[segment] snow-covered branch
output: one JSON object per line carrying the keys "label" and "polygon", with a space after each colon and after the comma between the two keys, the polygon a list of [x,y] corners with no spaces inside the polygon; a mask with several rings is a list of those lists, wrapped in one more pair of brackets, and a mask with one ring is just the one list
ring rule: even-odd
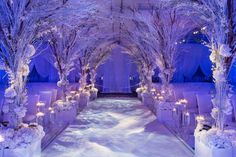
{"label": "snow-covered branch", "polygon": [[20,124],[22,119],[25,115],[26,111],[25,105],[27,104],[27,93],[25,88],[25,84],[29,73],[29,64],[31,59],[36,51],[33,44],[35,39],[37,38],[41,31],[46,29],[45,26],[54,20],[53,16],[59,12],[67,4],[68,0],[57,0],[53,1],[41,0],[6,0],[0,2],[0,57],[4,64],[4,68],[8,74],[9,82],[9,88],[5,92],[6,103],[4,105],[6,110],[5,111],[10,116],[9,123],[10,127],[16,128]]}

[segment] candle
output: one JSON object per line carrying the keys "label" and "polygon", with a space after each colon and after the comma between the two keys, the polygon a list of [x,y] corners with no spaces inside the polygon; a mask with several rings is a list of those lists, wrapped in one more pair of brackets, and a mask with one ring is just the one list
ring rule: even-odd
{"label": "candle", "polygon": [[45,105],[45,103],[41,102],[39,102],[35,105],[38,107],[46,106]]}
{"label": "candle", "polygon": [[205,120],[204,116],[199,115],[199,116],[196,117],[196,120],[198,124],[202,124]]}
{"label": "candle", "polygon": [[164,98],[163,96],[159,96],[158,98],[161,102],[162,100],[163,102]]}
{"label": "candle", "polygon": [[4,142],[5,140],[5,139],[1,134],[0,136],[0,142]]}
{"label": "candle", "polygon": [[43,112],[39,112],[35,114],[37,115],[35,116],[39,117],[43,117],[45,114]]}
{"label": "candle", "polygon": [[190,113],[188,112],[185,113],[185,119],[187,127],[188,126],[190,125]]}
{"label": "candle", "polygon": [[156,90],[157,89],[153,88],[152,87],[151,92],[156,92]]}
{"label": "candle", "polygon": [[185,99],[180,99],[180,103],[185,104],[187,104],[189,102]]}

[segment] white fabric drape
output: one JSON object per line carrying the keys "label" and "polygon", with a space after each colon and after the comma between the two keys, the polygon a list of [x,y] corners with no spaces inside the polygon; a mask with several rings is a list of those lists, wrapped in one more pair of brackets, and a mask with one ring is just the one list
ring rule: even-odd
{"label": "white fabric drape", "polygon": [[111,55],[111,57],[103,66],[103,92],[108,93],[112,92],[113,93],[129,93],[130,91],[130,80],[131,62],[127,54],[121,53],[122,49],[118,47],[114,49]]}
{"label": "white fabric drape", "polygon": [[183,63],[180,62],[178,66],[181,66],[182,63],[182,72],[185,77],[191,79],[198,69],[200,67],[205,76],[208,76],[208,78],[211,74],[211,63],[209,59],[210,52],[209,52],[208,48],[202,45],[198,44],[184,44],[180,46],[179,50],[182,51],[183,57]]}
{"label": "white fabric drape", "polygon": [[[105,92],[130,92],[130,83],[129,76],[138,76],[137,71],[134,62],[128,55],[121,53],[122,49],[117,47],[112,53],[111,57],[105,64],[98,68],[98,72],[97,77],[104,77],[103,84]],[[202,71],[206,77],[210,77],[212,75],[211,68],[211,63],[209,59],[210,52],[207,47],[199,44],[184,44],[179,46],[179,51],[181,51],[181,56],[177,65],[176,66],[176,72],[173,81],[176,82],[183,82],[187,77],[191,82],[191,79],[194,75],[200,66]],[[33,59],[30,65],[30,70],[32,70],[34,66],[41,77],[48,78],[48,82],[55,82],[58,80],[58,76],[57,71],[54,67],[54,60],[52,55],[50,51],[45,51]],[[230,72],[229,78],[231,82],[236,82],[236,61]],[[74,83],[78,77],[78,71],[74,71],[70,73],[69,80]],[[7,81],[7,77],[5,71],[0,71],[0,83],[4,84],[3,83]]]}

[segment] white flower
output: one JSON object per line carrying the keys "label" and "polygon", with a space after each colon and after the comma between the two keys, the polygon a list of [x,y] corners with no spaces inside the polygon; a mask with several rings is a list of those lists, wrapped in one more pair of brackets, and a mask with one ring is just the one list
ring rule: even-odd
{"label": "white flower", "polygon": [[226,80],[224,72],[225,71],[215,70],[213,72],[213,78],[218,82],[225,82]]}
{"label": "white flower", "polygon": [[36,51],[33,45],[29,44],[27,47],[26,54],[30,57],[32,57],[36,52]]}
{"label": "white flower", "polygon": [[28,75],[30,71],[29,66],[25,64],[25,65],[22,66],[20,70],[21,75],[24,76],[28,76]]}
{"label": "white flower", "polygon": [[231,52],[231,47],[230,49],[229,45],[225,44],[221,44],[219,48],[219,54],[224,57],[230,57],[231,55],[230,50]]}
{"label": "white flower", "polygon": [[137,93],[141,93],[143,90],[143,88],[137,88],[136,91]]}
{"label": "white flower", "polygon": [[215,119],[217,119],[219,113],[219,109],[217,108],[213,108],[211,114],[211,116]]}
{"label": "white flower", "polygon": [[229,98],[226,98],[224,104],[224,106],[223,111],[225,115],[231,115],[232,113],[233,107],[232,106]]}
{"label": "white flower", "polygon": [[33,124],[27,125],[28,124],[24,124],[17,129],[16,130],[8,128],[1,128],[0,131],[0,135],[1,135],[3,139],[1,143],[0,141],[0,149],[8,148],[10,149],[21,148],[25,148],[32,144],[34,142],[42,139],[42,138],[45,134],[43,130],[42,126],[41,126],[37,124]]}
{"label": "white flower", "polygon": [[61,80],[57,82],[57,86],[59,87],[63,87],[67,85],[68,85],[68,81],[62,80]]}
{"label": "white flower", "polygon": [[2,108],[3,113],[8,113],[9,111],[9,105],[6,104],[8,103],[5,103]]}
{"label": "white flower", "polygon": [[232,141],[235,140],[236,134],[236,132],[234,131],[226,131],[221,133],[220,134],[216,128],[213,128],[207,131],[205,130],[195,130],[195,136],[203,143],[207,146],[211,148],[223,149],[232,148]]}
{"label": "white flower", "polygon": [[14,98],[17,94],[14,88],[14,86],[11,86],[5,90],[5,97],[8,98]]}
{"label": "white flower", "polygon": [[211,62],[214,63],[216,62],[216,54],[213,52],[212,52],[209,57]]}
{"label": "white flower", "polygon": [[63,101],[64,100],[59,100],[54,103],[55,109],[55,110],[60,111],[66,111],[72,109],[73,107],[76,103],[77,102],[73,100],[69,100]]}
{"label": "white flower", "polygon": [[98,89],[93,87],[93,88],[90,89],[91,92],[98,92]]}
{"label": "white flower", "polygon": [[26,114],[27,111],[25,107],[21,106],[22,107],[18,107],[14,109],[15,114],[20,118],[23,118]]}

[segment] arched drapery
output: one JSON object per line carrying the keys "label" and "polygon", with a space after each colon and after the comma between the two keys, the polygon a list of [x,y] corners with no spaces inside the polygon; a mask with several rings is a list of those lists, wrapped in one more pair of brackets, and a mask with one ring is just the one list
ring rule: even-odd
{"label": "arched drapery", "polygon": [[128,55],[121,52],[122,51],[120,47],[116,47],[112,52],[110,59],[103,65],[103,92],[108,93],[112,92],[113,93],[129,93],[130,91],[130,80],[131,70],[132,64],[131,66],[131,61]]}
{"label": "arched drapery", "polygon": [[[176,82],[182,82],[184,81],[184,77],[190,79],[190,82],[192,77],[196,72],[199,66],[206,77],[210,77],[212,75],[211,68],[211,63],[209,59],[210,52],[207,47],[204,46],[199,44],[182,44],[184,45],[180,45],[179,50],[181,51],[181,55],[180,60],[176,67],[176,73],[175,73],[173,81]],[[54,61],[52,56],[49,51],[48,53],[47,51],[42,53],[32,60],[30,67],[31,71],[34,65],[35,66],[37,71],[41,77],[48,77],[48,81],[51,82],[55,82],[58,80],[58,76],[57,71],[54,67]],[[126,75],[127,78],[129,76],[127,75],[133,76],[137,75],[137,73],[135,65],[131,59],[130,58],[128,62],[127,60],[127,55],[124,60],[124,62],[129,63],[125,69],[127,71],[121,71],[120,70],[119,75]],[[105,64],[98,68],[97,72],[98,72],[97,76],[100,77],[107,75],[107,76],[111,75],[115,75],[113,74],[112,74],[110,68],[107,68],[108,65]],[[229,78],[231,82],[236,82],[236,62],[235,62],[232,68],[230,73]],[[72,71],[68,79],[72,82],[76,81],[77,78],[78,80],[79,75],[78,71]],[[6,79],[6,73],[3,71],[1,71],[0,74],[1,83],[3,83]],[[114,56],[109,60],[115,59],[119,59],[115,56]],[[128,90],[129,83],[127,81],[126,85]],[[109,69],[106,74],[105,73],[105,68]],[[125,76],[119,76],[120,79]],[[120,60],[123,60],[121,56]],[[121,61],[116,61],[119,62],[123,62]],[[124,63],[119,63],[122,64]],[[115,70],[114,68],[113,71]]]}
{"label": "arched drapery", "polygon": [[[205,76],[211,76],[211,63],[209,59],[210,52],[209,52],[208,48],[202,45],[196,44],[183,44],[185,45],[181,45],[179,49],[182,51],[183,57],[183,65],[182,72],[184,76],[191,79],[196,72],[199,66],[203,72]],[[181,63],[179,63],[180,65],[178,66],[181,66]]]}

